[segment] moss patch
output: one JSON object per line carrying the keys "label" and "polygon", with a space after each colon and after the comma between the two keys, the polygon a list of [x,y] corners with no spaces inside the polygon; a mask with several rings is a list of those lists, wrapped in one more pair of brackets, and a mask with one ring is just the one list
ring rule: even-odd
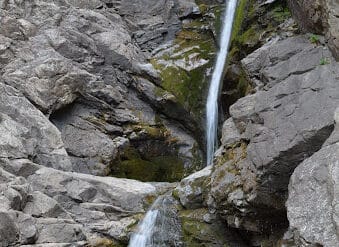
{"label": "moss patch", "polygon": [[126,178],[135,179],[146,182],[149,181],[161,182],[163,181],[172,182],[179,181],[184,175],[184,166],[183,162],[179,157],[175,156],[165,156],[151,157],[148,159],[143,159],[138,153],[135,149],[131,148],[125,153],[130,159],[122,160],[118,161],[113,164],[111,170],[111,175],[122,178]]}
{"label": "moss patch", "polygon": [[[209,71],[213,69],[215,55],[217,50],[214,36],[215,28],[218,24],[218,16],[220,16],[220,6],[210,6],[202,3],[199,5],[203,16],[194,20],[188,20],[184,23],[181,31],[177,33],[172,49],[160,56],[152,58],[151,62],[155,68],[159,71],[162,79],[162,87],[173,94],[176,98],[178,103],[182,105],[199,123],[204,113],[206,93],[208,88],[209,80]],[[156,94],[160,94],[164,93],[157,90]]]}
{"label": "moss patch", "polygon": [[203,219],[204,215],[208,214],[208,210],[204,208],[193,210],[185,210],[181,211],[179,216],[182,223],[183,238],[185,243],[185,246],[189,247],[220,246],[227,247],[224,230],[226,226],[220,225],[218,221],[214,221],[212,224],[206,223]]}
{"label": "moss patch", "polygon": [[275,3],[262,6],[259,5],[258,1],[252,0],[240,0],[235,18],[233,32],[232,31],[231,59],[233,61],[238,61],[248,54],[262,45],[266,38],[272,36],[273,33],[277,32],[278,26],[292,16],[287,6],[286,1],[280,0],[275,2]]}
{"label": "moss patch", "polygon": [[292,16],[285,1],[279,0],[271,4],[264,5],[260,5],[258,1],[254,0],[239,0],[238,6],[233,25],[231,46],[228,58],[228,66],[226,71],[229,71],[231,66],[237,65],[242,71],[238,75],[229,77],[227,72],[223,84],[223,85],[221,102],[225,111],[225,115],[229,115],[228,109],[238,99],[245,96],[253,91],[253,87],[241,67],[240,61],[249,54],[264,44],[268,38],[279,32],[279,25]]}

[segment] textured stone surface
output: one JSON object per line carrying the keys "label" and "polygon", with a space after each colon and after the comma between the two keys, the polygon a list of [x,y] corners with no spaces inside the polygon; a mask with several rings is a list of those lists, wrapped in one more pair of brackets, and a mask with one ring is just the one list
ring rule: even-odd
{"label": "textured stone surface", "polygon": [[[328,145],[324,145],[320,150],[300,164],[295,170],[291,178],[289,185],[289,196],[286,204],[289,222],[290,222],[290,231],[294,234],[293,241],[299,246],[307,246],[307,244],[319,244],[330,247],[339,246],[339,234],[337,230],[339,225],[338,208],[339,197],[338,193],[339,189],[339,145],[338,140]],[[338,128],[331,134],[333,136],[338,134]],[[337,125],[339,120],[337,114],[337,109],[335,118]]]}
{"label": "textured stone surface", "polygon": [[[199,135],[199,125],[185,105],[178,101],[178,97],[163,89],[162,79],[151,63],[151,59],[162,45],[172,43],[184,24],[203,17],[197,5],[193,0],[167,1],[148,0],[118,1],[105,0],[16,1],[0,0],[0,206],[0,246],[24,245],[31,246],[74,246],[126,244],[132,228],[139,220],[156,195],[166,192],[175,185],[142,183],[134,180],[98,176],[114,175],[115,171],[123,168],[123,162],[138,165],[132,169],[140,171],[137,178],[143,179],[151,166],[157,166],[157,174],[161,173],[162,177],[152,176],[145,180],[178,180],[201,166],[203,140],[194,138]],[[197,57],[193,56],[188,59],[193,65]],[[216,17],[210,17],[207,22],[212,23]],[[127,178],[131,174],[118,174]]]}
{"label": "textured stone surface", "polygon": [[[119,157],[126,148],[135,149],[141,154],[146,147],[153,158],[170,154],[164,149],[173,150],[170,155],[179,156],[186,172],[199,165],[196,161],[201,155],[199,144],[194,140],[195,130],[191,130],[193,123],[188,111],[174,99],[169,100],[156,95],[160,81],[159,75],[147,59],[153,49],[175,38],[175,33],[181,28],[183,20],[195,16],[197,7],[193,1],[179,1],[181,2],[144,0],[124,2],[120,1],[45,1],[35,0],[30,2],[0,1],[0,36],[1,100],[6,102],[2,103],[1,114],[6,114],[0,128],[4,132],[11,133],[11,140],[3,139],[4,145],[13,147],[12,151],[0,156],[4,157],[27,158],[34,157],[34,162],[59,169],[97,175],[106,175],[111,172],[111,168],[118,165]],[[166,135],[154,135],[148,129],[162,129]],[[140,90],[143,81],[151,86],[148,91]],[[182,134],[179,138],[175,133],[177,128]],[[164,126],[164,121],[169,122],[170,128]],[[3,148],[1,152],[8,152],[9,148]],[[47,118],[51,120],[59,130],[52,125]],[[160,150],[158,143],[165,147]],[[125,138],[126,142],[121,142],[121,138]],[[17,110],[12,106],[18,104]],[[151,158],[143,157],[145,161]],[[21,95],[16,97],[10,95]]]}
{"label": "textured stone surface", "polygon": [[296,243],[304,241],[309,243],[318,244],[325,246],[334,247],[339,245],[339,235],[336,229],[338,228],[338,188],[339,147],[338,143],[323,148],[311,157],[298,166],[294,172],[289,185],[289,197],[286,205],[287,207],[290,227],[297,237]]}
{"label": "textured stone surface", "polygon": [[194,173],[187,177],[182,180],[179,185],[175,190],[174,193],[178,196],[181,203],[185,208],[190,209],[200,208],[206,206],[203,201],[206,201],[208,192],[206,188],[207,188],[208,179],[210,176],[212,167],[209,166],[198,172]]}
{"label": "textured stone surface", "polygon": [[326,34],[329,44],[334,56],[339,60],[339,29],[338,24],[339,20],[338,16],[339,12],[339,5],[338,1],[334,0],[294,0],[288,0],[289,4],[293,14],[295,18],[303,29],[309,32],[314,33],[319,33]]}
{"label": "textured stone surface", "polygon": [[[17,177],[19,173],[11,174],[0,167],[0,184],[1,226],[0,233],[3,246],[7,246],[13,243],[28,244],[46,244],[51,243],[56,244],[75,243],[79,242],[80,247],[82,243],[105,237],[117,241],[126,242],[132,225],[138,222],[140,214],[144,213],[152,198],[160,191],[155,186],[133,180],[105,177],[101,177],[71,172],[65,172],[41,166],[35,165],[37,169],[25,178]],[[9,160],[1,159],[1,167],[8,168],[15,167]]]}
{"label": "textured stone surface", "polygon": [[[265,231],[266,227],[281,228],[286,227],[287,223],[284,204],[287,197],[289,179],[294,170],[303,160],[319,150],[324,142],[329,138],[334,127],[333,114],[339,103],[338,63],[334,60],[326,46],[312,44],[304,35],[280,40],[273,40],[245,58],[242,63],[245,70],[251,80],[260,80],[262,85],[256,93],[245,97],[236,102],[230,109],[231,118],[225,124],[223,141],[224,145],[216,157],[216,165],[212,172],[211,191],[212,200],[210,202],[211,207],[216,207],[220,214],[225,217],[230,225],[258,232]],[[321,58],[329,59],[327,64],[321,65]],[[233,121],[236,128],[231,124]]]}

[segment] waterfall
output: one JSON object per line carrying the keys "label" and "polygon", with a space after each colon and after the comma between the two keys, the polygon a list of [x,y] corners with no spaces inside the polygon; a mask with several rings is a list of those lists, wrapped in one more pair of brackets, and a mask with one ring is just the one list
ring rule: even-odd
{"label": "waterfall", "polygon": [[217,58],[210,85],[206,106],[206,129],[207,151],[207,165],[213,165],[213,157],[217,141],[218,110],[218,98],[220,86],[227,57],[228,53],[228,50],[231,38],[233,22],[237,5],[237,0],[225,0],[227,1],[223,28],[220,41],[220,49]]}
{"label": "waterfall", "polygon": [[128,247],[145,247],[150,245],[151,246],[153,245],[152,236],[154,231],[155,223],[159,212],[160,211],[156,209],[152,209],[147,212],[147,213],[141,224],[137,233],[133,234],[129,243]]}
{"label": "waterfall", "polygon": [[128,247],[163,247],[172,246],[181,247],[183,246],[181,232],[181,226],[178,217],[177,213],[178,201],[174,199],[171,195],[165,195],[163,196],[159,196],[153,204],[150,209],[146,214],[144,218],[138,226],[136,231],[131,237]]}

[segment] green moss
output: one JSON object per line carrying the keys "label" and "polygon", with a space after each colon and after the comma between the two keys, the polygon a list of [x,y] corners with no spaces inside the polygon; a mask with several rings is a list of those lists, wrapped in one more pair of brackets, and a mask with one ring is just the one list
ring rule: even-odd
{"label": "green moss", "polygon": [[330,60],[327,58],[323,58],[325,57],[321,58],[319,64],[322,65],[326,65],[330,63]]}
{"label": "green moss", "polygon": [[179,193],[178,189],[174,189],[172,192],[173,199],[174,197],[177,201],[178,200],[180,199],[179,194]]}
{"label": "green moss", "polygon": [[203,209],[189,210],[185,210],[181,211],[179,216],[182,223],[182,228],[184,243],[185,241],[185,246],[192,247],[217,246],[222,246],[227,247],[226,240],[224,237],[224,226],[218,224],[218,221],[211,224],[206,223],[203,219],[204,215],[208,213],[207,209],[201,208]]}
{"label": "green moss", "polygon": [[193,156],[192,162],[192,166],[189,168],[187,170],[185,175],[187,176],[188,175],[198,171],[202,169],[204,164],[203,165],[202,155],[197,144],[194,144],[194,145],[191,150],[191,152]]}
{"label": "green moss", "polygon": [[164,181],[173,182],[178,181],[183,178],[184,170],[184,166],[183,161],[179,158],[175,156],[161,156],[159,157],[153,157],[148,160],[145,160],[139,157],[121,161],[117,162],[112,165],[111,174],[116,177],[135,179],[142,181],[154,181],[159,182]]}
{"label": "green moss", "polygon": [[[176,34],[174,42],[174,50],[159,57],[151,59],[151,63],[160,73],[162,81],[162,89],[157,88],[155,94],[162,97],[168,91],[176,97],[176,102],[181,105],[199,122],[203,115],[205,106],[205,92],[208,90],[209,78],[206,72],[213,67],[216,48],[213,32],[205,29],[210,26],[213,21],[210,17],[203,17],[184,23],[182,30]],[[208,61],[194,69],[186,69],[178,66],[179,61],[186,66],[197,61],[203,60]],[[201,3],[200,7],[203,13],[212,12],[218,12],[221,7],[212,7]]]}
{"label": "green moss", "polygon": [[259,35],[258,33],[253,27],[247,30],[242,34],[238,37],[238,41],[243,44],[250,45],[254,45],[257,41],[258,43]]}
{"label": "green moss", "polygon": [[142,124],[139,124],[131,126],[133,130],[133,131],[138,132],[143,131],[149,138],[156,139],[165,139],[167,138],[169,134],[167,130],[163,125],[159,125],[153,126]]}
{"label": "green moss", "polygon": [[311,34],[309,38],[310,42],[313,44],[318,44],[320,39],[319,40],[319,36],[315,34]]}
{"label": "green moss", "polygon": [[232,41],[230,57],[232,61],[240,61],[245,56],[260,46],[262,41],[273,33],[277,31],[278,26],[292,16],[285,1],[276,1],[275,3],[263,6],[259,5],[258,1],[252,0],[240,0],[236,14],[232,34]]}
{"label": "green moss", "polygon": [[233,166],[241,160],[245,159],[247,156],[247,143],[240,141],[241,142],[237,142],[226,148],[226,152],[222,155],[217,158],[215,166],[217,167],[221,166],[225,163],[231,161],[232,166]]}
{"label": "green moss", "polygon": [[236,39],[237,35],[238,36],[242,29],[242,25],[245,18],[247,3],[248,5],[248,0],[240,0],[238,4],[237,11],[234,20],[232,32],[232,40]]}
{"label": "green moss", "polygon": [[200,3],[199,5],[199,9],[202,15],[206,14],[208,12],[209,8],[209,6],[204,3]]}
{"label": "green moss", "polygon": [[216,31],[216,33],[220,35],[222,29],[223,23],[223,18],[222,13],[223,15],[223,9],[225,8],[221,8],[221,6],[214,8],[214,17],[215,15],[214,27]]}
{"label": "green moss", "polygon": [[283,5],[278,5],[274,7],[272,11],[273,18],[276,22],[281,23],[287,19],[287,18],[291,17],[291,14],[287,6]]}

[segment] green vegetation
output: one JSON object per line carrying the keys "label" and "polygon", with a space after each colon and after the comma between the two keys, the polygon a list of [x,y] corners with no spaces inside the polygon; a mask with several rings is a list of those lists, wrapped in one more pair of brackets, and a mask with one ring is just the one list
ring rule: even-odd
{"label": "green vegetation", "polygon": [[203,218],[208,212],[208,210],[204,208],[193,210],[182,210],[179,216],[182,223],[182,228],[185,246],[190,247],[216,246],[228,247],[225,243],[226,241],[224,238],[224,232],[225,226],[221,225],[220,223],[216,221],[212,224],[206,223]]}
{"label": "green vegetation", "polygon": [[326,65],[330,63],[329,59],[328,58],[324,58],[324,57],[320,59],[320,63],[318,64],[322,65]]}
{"label": "green vegetation", "polygon": [[130,147],[123,153],[118,161],[112,162],[111,166],[111,170],[110,174],[116,177],[125,178],[135,179],[146,182],[147,181],[154,181],[158,182],[163,181],[173,182],[178,181],[184,177],[184,165],[182,160],[177,156],[172,155],[162,156],[158,156],[142,157],[139,153],[135,148]]}
{"label": "green vegetation", "polygon": [[314,34],[311,34],[309,39],[311,43],[316,44],[320,43],[319,42],[319,36]]}
{"label": "green vegetation", "polygon": [[[199,6],[202,14],[202,17],[184,24],[182,30],[176,34],[176,38],[173,45],[173,49],[166,52],[160,57],[155,57],[150,61],[153,65],[160,73],[162,80],[162,87],[173,94],[176,98],[177,102],[185,108],[199,123],[203,115],[207,88],[209,83],[209,76],[207,72],[213,68],[216,49],[215,41],[211,25],[214,21],[216,31],[221,24],[221,6],[209,6],[201,2]],[[161,96],[165,91],[157,89],[156,94]],[[212,13],[216,16],[215,20],[207,13]]]}
{"label": "green vegetation", "polygon": [[291,17],[291,15],[290,11],[287,6],[283,4],[278,4],[280,5],[277,5],[273,8],[272,13],[274,20],[275,21],[279,23],[280,23],[284,22],[287,18]]}
{"label": "green vegetation", "polygon": [[278,1],[267,6],[260,6],[256,0],[240,0],[234,22],[232,34],[232,42],[230,54],[230,61],[239,61],[247,54],[258,48],[261,45],[261,41],[270,36],[276,31],[278,26],[291,16],[290,12],[285,1]]}

